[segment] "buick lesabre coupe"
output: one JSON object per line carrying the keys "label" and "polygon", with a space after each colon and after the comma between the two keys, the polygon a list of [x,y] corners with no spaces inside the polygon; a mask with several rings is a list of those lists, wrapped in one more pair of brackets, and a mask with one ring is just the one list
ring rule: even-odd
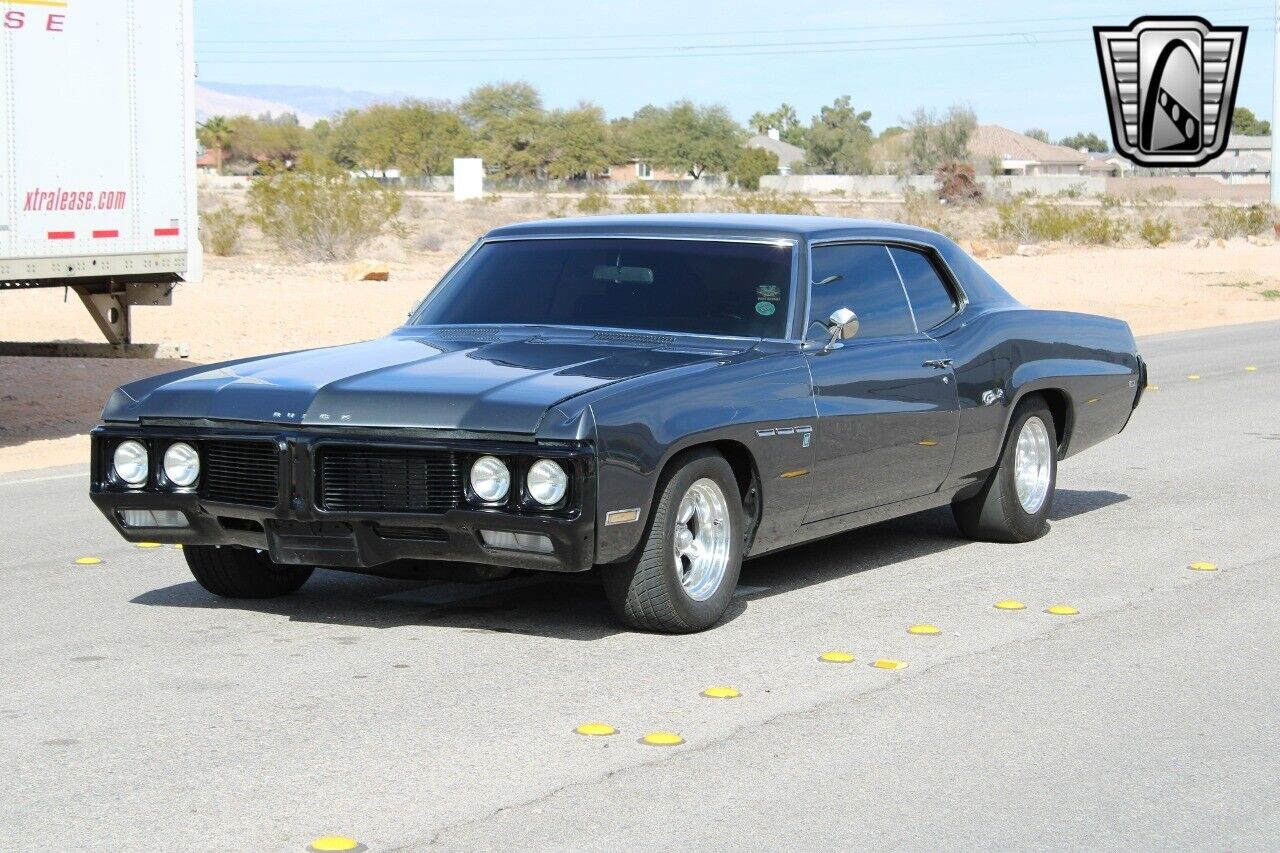
{"label": "buick lesabre coupe", "polygon": [[493,230],[468,251],[400,328],[377,340],[202,366],[125,385],[111,395],[92,441],[92,499],[126,540],[184,544],[184,556],[199,585],[221,597],[271,597],[295,592],[318,567],[403,577],[428,576],[433,567],[469,565],[482,577],[513,571],[599,572],[609,604],[627,626],[685,633],[711,627],[726,613],[743,560],[897,516],[950,504],[960,531],[975,539],[1022,543],[1046,533],[1059,461],[1122,431],[1142,396],[1147,374],[1128,326],[1117,319],[1024,307],[951,240],[931,231],[890,223],[813,217],[680,215],[605,217],[517,224]]}

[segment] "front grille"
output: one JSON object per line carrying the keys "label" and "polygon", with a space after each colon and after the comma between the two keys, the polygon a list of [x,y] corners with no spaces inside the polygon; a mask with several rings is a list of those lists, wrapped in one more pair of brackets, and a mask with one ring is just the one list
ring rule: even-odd
{"label": "front grille", "polygon": [[280,465],[278,450],[272,441],[208,441],[203,443],[203,466],[204,492],[209,500],[273,508],[278,502]]}
{"label": "front grille", "polygon": [[458,506],[462,496],[462,479],[459,460],[453,452],[439,451],[353,447],[323,447],[319,450],[317,476],[319,505],[323,510],[341,512],[374,512],[441,513]]}

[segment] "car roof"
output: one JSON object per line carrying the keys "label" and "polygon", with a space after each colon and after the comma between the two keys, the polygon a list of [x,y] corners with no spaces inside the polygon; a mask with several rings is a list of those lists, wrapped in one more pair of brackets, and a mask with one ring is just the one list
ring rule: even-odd
{"label": "car roof", "polygon": [[820,216],[763,214],[644,214],[564,218],[517,223],[493,229],[486,236],[492,238],[520,237],[638,235],[661,237],[722,237],[812,240],[851,236],[909,240],[937,245],[946,239],[936,233],[919,227],[884,221]]}

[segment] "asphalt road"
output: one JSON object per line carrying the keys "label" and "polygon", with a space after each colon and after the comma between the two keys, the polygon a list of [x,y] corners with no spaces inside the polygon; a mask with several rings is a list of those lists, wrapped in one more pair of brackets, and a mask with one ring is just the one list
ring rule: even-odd
{"label": "asphalt road", "polygon": [[[249,604],[214,600],[191,581],[178,550],[136,548],[118,539],[88,501],[83,472],[62,470],[0,478],[0,784],[0,839],[13,850],[304,850],[317,835],[350,835],[371,849],[550,849],[1275,849],[1280,843],[1280,668],[1274,655],[1280,619],[1280,323],[1148,338],[1142,344],[1155,382],[1125,434],[1062,464],[1053,529],[1045,539],[1018,547],[962,541],[944,510],[892,522],[748,564],[729,622],[706,634],[676,638],[619,632],[591,580],[538,579],[485,587],[388,581],[322,572],[293,599]],[[653,748],[637,740],[653,730],[678,731],[685,745]],[[607,721],[621,733],[588,739],[572,732],[585,721]],[[715,701],[698,695],[711,684],[737,687],[741,698]],[[850,665],[819,662],[833,648],[856,655]],[[894,672],[870,667],[877,657],[909,662]],[[908,635],[913,623],[936,624],[939,636]],[[997,611],[996,600],[1021,599],[1026,610]],[[1043,612],[1059,602],[1079,609],[1074,617]],[[1190,572],[1191,561],[1213,561],[1218,572]]]}

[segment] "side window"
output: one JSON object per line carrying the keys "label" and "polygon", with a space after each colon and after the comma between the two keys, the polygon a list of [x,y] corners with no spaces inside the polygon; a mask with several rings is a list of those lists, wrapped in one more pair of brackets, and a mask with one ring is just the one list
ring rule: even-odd
{"label": "side window", "polygon": [[810,300],[809,323],[823,323],[837,309],[846,307],[854,311],[860,319],[858,338],[879,337],[912,333],[916,331],[902,285],[886,246],[877,244],[840,244],[814,247],[812,251],[813,283]]}
{"label": "side window", "polygon": [[923,331],[934,327],[955,313],[958,306],[952,293],[941,279],[937,271],[926,255],[920,252],[893,246],[890,251],[901,275],[919,329]]}

